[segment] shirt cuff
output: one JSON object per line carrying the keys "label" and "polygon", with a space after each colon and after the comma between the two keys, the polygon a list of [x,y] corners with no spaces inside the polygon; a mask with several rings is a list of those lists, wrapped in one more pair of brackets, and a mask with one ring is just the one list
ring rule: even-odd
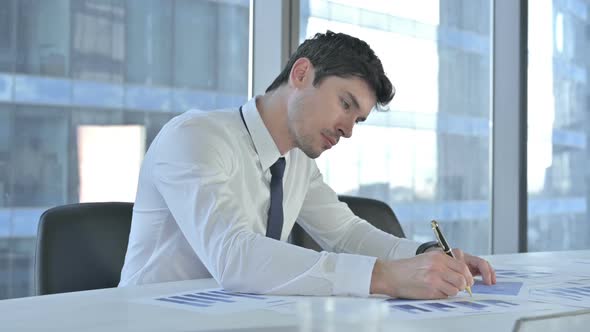
{"label": "shirt cuff", "polygon": [[339,253],[337,258],[335,273],[336,279],[334,280],[333,295],[366,297],[369,296],[372,273],[377,258],[375,257]]}

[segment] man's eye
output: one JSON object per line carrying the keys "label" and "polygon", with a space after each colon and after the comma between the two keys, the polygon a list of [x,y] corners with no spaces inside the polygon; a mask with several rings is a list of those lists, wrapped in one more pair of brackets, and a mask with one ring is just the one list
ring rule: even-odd
{"label": "man's eye", "polygon": [[343,108],[346,110],[350,109],[350,104],[343,99],[341,99],[341,103]]}

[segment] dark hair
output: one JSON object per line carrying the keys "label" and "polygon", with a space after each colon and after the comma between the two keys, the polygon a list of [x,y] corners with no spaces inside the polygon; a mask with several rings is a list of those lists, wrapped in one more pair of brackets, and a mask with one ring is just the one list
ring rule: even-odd
{"label": "dark hair", "polygon": [[381,62],[367,43],[357,38],[341,33],[335,33],[329,30],[324,34],[318,33],[312,38],[304,41],[291,56],[283,70],[266,90],[268,92],[276,89],[288,81],[289,74],[296,60],[303,57],[309,59],[315,69],[314,87],[318,85],[328,76],[336,76],[345,78],[354,76],[363,79],[375,93],[378,105],[383,106],[390,102],[395,94],[395,90],[384,72]]}

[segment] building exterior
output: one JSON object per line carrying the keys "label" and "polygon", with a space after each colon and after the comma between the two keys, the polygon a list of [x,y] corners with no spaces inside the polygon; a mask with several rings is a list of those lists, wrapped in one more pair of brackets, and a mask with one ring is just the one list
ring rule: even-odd
{"label": "building exterior", "polygon": [[[83,176],[93,165],[81,165],[85,147],[94,149],[101,146],[99,141],[120,130],[125,132],[122,137],[137,142],[129,147],[142,155],[163,124],[176,114],[190,108],[213,109],[239,105],[247,99],[249,1],[150,0],[2,0],[0,4],[0,299],[30,295],[33,291],[32,276],[37,222],[41,212],[52,206],[78,202],[85,197],[96,197],[87,181],[93,175]],[[132,161],[137,172],[139,162],[125,158],[109,165],[104,161],[87,161],[101,167],[112,166],[112,177]],[[134,192],[135,188],[116,187],[106,188],[117,199],[133,201],[133,196],[115,196],[122,191]],[[90,139],[88,128],[104,129],[98,143]]]}

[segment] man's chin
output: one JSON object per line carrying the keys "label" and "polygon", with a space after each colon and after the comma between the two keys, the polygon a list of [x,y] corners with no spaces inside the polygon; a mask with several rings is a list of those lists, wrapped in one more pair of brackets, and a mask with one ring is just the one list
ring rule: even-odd
{"label": "man's chin", "polygon": [[303,150],[304,149],[300,149],[305,153],[306,156],[312,159],[316,159],[317,158],[322,154],[324,150],[317,151],[313,151],[309,149]]}

